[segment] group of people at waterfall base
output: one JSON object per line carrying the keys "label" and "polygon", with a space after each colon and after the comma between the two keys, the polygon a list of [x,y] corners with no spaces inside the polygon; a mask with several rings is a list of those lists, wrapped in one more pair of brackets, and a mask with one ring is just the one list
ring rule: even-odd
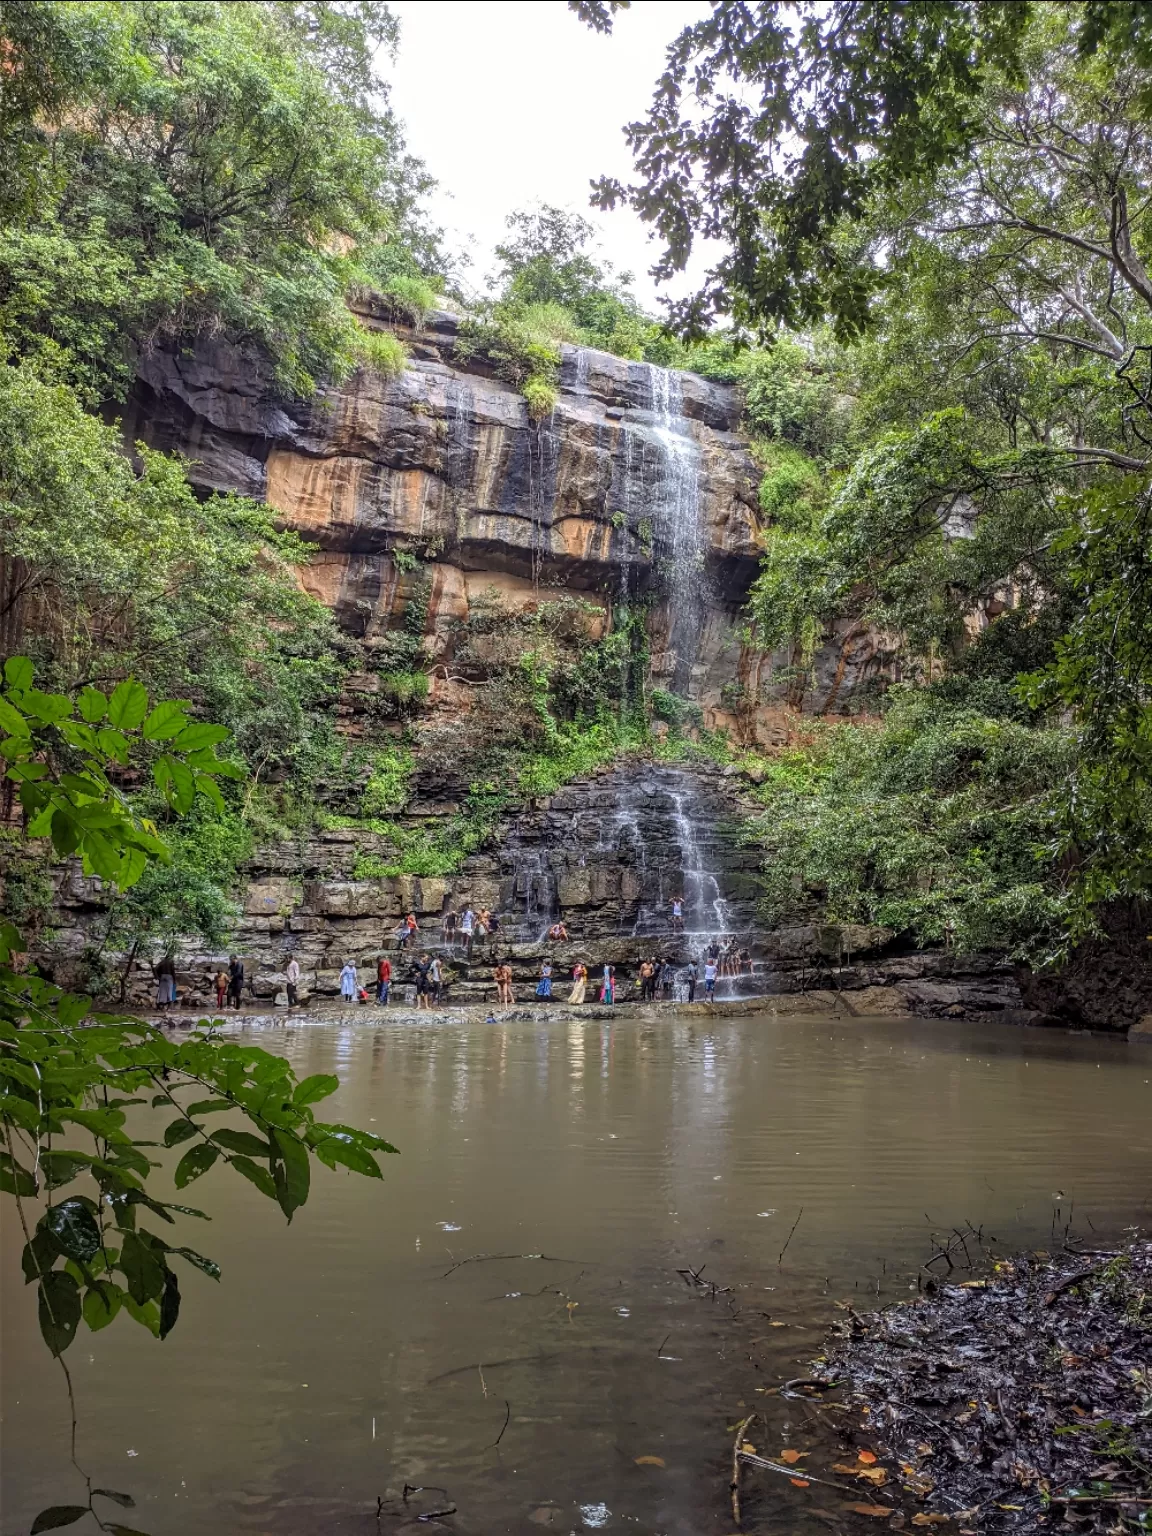
{"label": "group of people at waterfall base", "polygon": [[[635,982],[640,1001],[672,1000],[676,979],[684,983],[686,1001],[694,1002],[701,983],[705,1000],[712,1002],[718,980],[752,970],[751,956],[730,937],[712,937],[700,962],[694,957],[683,968],[657,953],[641,960]],[[417,953],[420,925],[411,911],[394,931],[395,951],[408,954],[405,983],[414,987],[416,1008],[426,1011],[447,1001],[448,981],[443,960],[427,951]],[[476,911],[470,903],[458,913],[451,909],[442,914],[441,927],[442,942],[451,950],[460,949],[471,959],[476,944],[488,940],[493,960],[502,926],[498,915],[485,908]],[[590,990],[600,1003],[614,1004],[618,999],[615,967],[605,963],[594,979],[586,963],[578,959],[572,969],[568,1003],[583,1004]],[[243,960],[234,954],[214,979],[217,1009],[241,1007],[247,977]],[[157,1006],[162,1012],[178,1001],[175,958],[168,952],[152,970],[157,982]],[[339,974],[342,1002],[366,1004],[374,1000],[354,961],[348,959]],[[388,1006],[393,986],[400,984],[399,964],[385,955],[377,959],[373,998],[377,1005]],[[515,1003],[512,966],[504,959],[495,964],[492,973],[498,1005],[511,1006]],[[288,1006],[297,1005],[302,972],[296,956],[289,954],[284,970]],[[534,997],[548,1002],[553,999],[554,964],[546,958],[541,965]],[[684,898],[678,895],[670,902],[672,931],[684,932]],[[570,941],[566,925],[558,919],[547,930],[546,939],[557,944]]]}
{"label": "group of people at waterfall base", "polygon": [[[678,977],[685,986],[686,1001],[693,1002],[702,983],[705,1001],[712,1002],[718,980],[753,968],[748,950],[739,948],[733,938],[712,937],[700,962],[694,958],[681,968],[665,957],[654,955],[641,960],[635,982],[640,1001],[672,1000],[674,985]],[[470,958],[476,944],[488,939],[493,957],[501,926],[498,914],[468,905],[458,913],[451,909],[444,913],[440,923],[443,942],[453,949],[460,947]],[[425,951],[409,963],[407,981],[414,986],[417,1009],[426,1010],[447,1001],[448,982],[441,959]],[[615,966],[605,964],[594,978],[585,962],[577,960],[572,969],[569,1004],[583,1004],[591,986],[595,1000],[612,1005],[618,1000]],[[354,962],[349,959],[340,973],[341,995],[344,1002],[368,1003],[371,999]],[[505,959],[495,964],[492,971],[497,1005],[515,1005],[512,965]],[[375,1002],[386,1007],[397,979],[391,960],[385,956],[377,961]],[[415,949],[420,924],[410,912],[394,932],[397,951]],[[541,1001],[552,1001],[556,967],[547,957],[542,961],[534,996]],[[683,897],[676,897],[670,902],[673,931],[683,932]],[[546,939],[551,942],[569,942],[567,926],[558,919],[547,930]]]}

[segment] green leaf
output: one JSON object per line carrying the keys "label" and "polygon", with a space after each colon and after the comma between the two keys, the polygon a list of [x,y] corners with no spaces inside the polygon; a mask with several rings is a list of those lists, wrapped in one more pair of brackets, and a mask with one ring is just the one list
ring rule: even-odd
{"label": "green leaf", "polygon": [[171,1270],[166,1270],[164,1278],[164,1287],[160,1305],[160,1321],[159,1336],[161,1340],[167,1337],[177,1321],[180,1307],[180,1295],[177,1277]]}
{"label": "green leaf", "polygon": [[212,1134],[212,1141],[229,1151],[257,1158],[270,1158],[273,1154],[274,1150],[271,1144],[248,1132],[225,1128]]}
{"label": "green leaf", "polygon": [[108,707],[108,701],[106,695],[101,691],[92,686],[86,686],[79,694],[77,702],[79,712],[82,719],[92,725],[96,724],[105,717]]}
{"label": "green leaf", "polygon": [[163,1141],[165,1147],[173,1147],[197,1135],[200,1128],[188,1119],[178,1118],[170,1123],[165,1130]]}
{"label": "green leaf", "polygon": [[21,1196],[34,1196],[37,1192],[38,1186],[32,1173],[15,1160],[10,1154],[3,1152],[0,1156],[0,1191]]}
{"label": "green leaf", "polygon": [[183,814],[190,809],[195,798],[195,778],[192,770],[186,764],[166,753],[154,766],[154,775],[167,801],[174,809]]}
{"label": "green leaf", "polygon": [[82,1309],[85,1322],[90,1331],[98,1331],[107,1326],[113,1321],[120,1310],[125,1298],[121,1287],[106,1281],[99,1281],[90,1286],[85,1293]]}
{"label": "green leaf", "polygon": [[87,1263],[98,1253],[101,1245],[101,1232],[95,1216],[97,1206],[85,1196],[73,1196],[57,1205],[50,1207],[42,1219],[42,1224],[51,1234],[63,1254],[81,1263]]}
{"label": "green leaf", "polygon": [[173,1248],[171,1251],[183,1257],[196,1268],[218,1282],[221,1276],[221,1270],[219,1264],[212,1260],[187,1247]]}
{"label": "green leaf", "polygon": [[21,1261],[26,1283],[32,1283],[51,1270],[60,1252],[50,1232],[39,1226],[29,1242],[23,1248]]}
{"label": "green leaf", "polygon": [[97,734],[98,747],[106,756],[123,765],[127,765],[129,760],[129,740],[120,730],[104,727]]}
{"label": "green leaf", "polygon": [[18,690],[23,690],[31,687],[34,679],[34,667],[32,662],[27,656],[11,656],[4,662],[4,678],[7,685],[11,688]]}
{"label": "green leaf", "polygon": [[92,1490],[93,1496],[100,1496],[108,1498],[125,1508],[135,1508],[135,1502],[134,1498],[127,1494],[104,1488],[96,1488]]}
{"label": "green leaf", "polygon": [[233,1101],[228,1099],[209,1099],[211,1100],[198,1101],[187,1106],[187,1112],[189,1116],[229,1110],[236,1107]]}
{"label": "green leaf", "polygon": [[177,1189],[182,1189],[189,1183],[201,1176],[211,1168],[220,1155],[219,1148],[208,1142],[200,1142],[189,1150],[180,1160],[175,1169],[174,1182]]}
{"label": "green leaf", "polygon": [[84,834],[82,850],[86,868],[103,880],[116,884],[118,879],[121,863],[120,853],[107,838],[98,832],[92,831]]}
{"label": "green leaf", "polygon": [[0,696],[0,727],[8,736],[16,738],[28,737],[30,733],[30,726],[22,713],[18,710],[6,699]]}
{"label": "green leaf", "polygon": [[71,1344],[81,1317],[81,1301],[78,1287],[73,1277],[63,1270],[53,1270],[41,1278],[38,1285],[38,1317],[41,1334],[53,1355],[58,1356]]}
{"label": "green leaf", "polygon": [[144,719],[148,711],[148,696],[144,687],[133,679],[128,679],[118,685],[109,702],[108,717],[112,725],[119,729],[128,730],[137,728]]}
{"label": "green leaf", "polygon": [[123,1302],[124,1309],[136,1321],[146,1327],[155,1337],[159,1337],[159,1308],[155,1302],[150,1301],[142,1305],[135,1302],[131,1296],[125,1295]]}
{"label": "green leaf", "polygon": [[21,706],[26,712],[45,725],[52,724],[71,715],[73,708],[72,702],[66,695],[45,692],[32,688],[23,691],[21,695]]}
{"label": "green leaf", "polygon": [[187,725],[186,710],[189,701],[165,700],[156,705],[142,725],[142,734],[146,739],[154,741],[167,739],[178,735]]}
{"label": "green leaf", "polygon": [[314,1150],[318,1158],[328,1166],[334,1168],[338,1163],[354,1171],[369,1177],[382,1178],[381,1170],[371,1154],[341,1133],[328,1135],[315,1144]]}
{"label": "green leaf", "polygon": [[314,1074],[302,1080],[297,1086],[293,1094],[293,1103],[298,1106],[305,1106],[313,1104],[334,1093],[339,1088],[339,1078],[332,1074]]}
{"label": "green leaf", "polygon": [[289,1222],[296,1210],[307,1201],[310,1182],[310,1166],[308,1149],[304,1143],[290,1131],[275,1128],[271,1132],[280,1156],[273,1162],[273,1174],[278,1202]]}
{"label": "green leaf", "polygon": [[219,812],[225,811],[225,802],[219,787],[213,778],[203,773],[195,773],[194,778],[197,791],[205,795]]}
{"label": "green leaf", "polygon": [[272,1177],[268,1170],[259,1166],[246,1157],[239,1156],[231,1159],[231,1167],[248,1179],[265,1195],[272,1199],[277,1199],[277,1189]]}
{"label": "green leaf", "polygon": [[31,1529],[31,1536],[39,1536],[40,1532],[67,1526],[75,1523],[89,1513],[88,1505],[59,1505],[46,1508],[35,1517]]}
{"label": "green leaf", "polygon": [[159,1297],[164,1287],[166,1267],[147,1242],[137,1232],[125,1232],[118,1267],[125,1273],[130,1298],[139,1305]]}
{"label": "green leaf", "polygon": [[198,751],[214,746],[230,737],[231,731],[227,726],[205,723],[194,723],[186,726],[176,738],[174,745],[175,749],[184,752]]}
{"label": "green leaf", "polygon": [[92,1155],[70,1151],[56,1151],[41,1154],[41,1167],[46,1183],[50,1189],[55,1189],[69,1182],[96,1160]]}

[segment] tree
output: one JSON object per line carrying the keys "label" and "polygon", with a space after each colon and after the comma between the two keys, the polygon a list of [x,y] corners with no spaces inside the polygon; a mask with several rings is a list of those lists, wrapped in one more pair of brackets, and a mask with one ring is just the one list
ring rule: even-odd
{"label": "tree", "polygon": [[[0,1190],[14,1197],[25,1238],[22,1265],[26,1282],[37,1286],[40,1333],[73,1387],[63,1358],[81,1324],[99,1331],[123,1313],[163,1340],[178,1321],[181,1295],[176,1259],[218,1281],[220,1266],[197,1250],[142,1223],[175,1227],[177,1217],[203,1218],[204,1212],[150,1194],[156,1142],[131,1125],[140,1106],[165,1107],[172,1113],[162,1146],[182,1150],[173,1175],[179,1190],[223,1162],[291,1216],[308,1198],[312,1158],[378,1179],[377,1154],[396,1150],[376,1135],[317,1119],[313,1106],[337,1089],[337,1078],[321,1074],[298,1082],[287,1061],[204,1030],[180,1044],[144,1021],[95,1012],[90,998],[64,992],[17,964],[25,943],[10,922],[0,932]],[[37,689],[31,660],[14,656],[6,662],[0,701],[0,757],[7,781],[17,786],[28,839],[48,839],[56,856],[78,858],[85,873],[126,891],[172,856],[151,822],[139,816],[116,783],[142,757],[150,756],[153,781],[174,812],[187,813],[201,796],[220,804],[218,778],[239,772],[215,752],[229,734],[226,728],[193,720],[184,701],[151,701],[141,684],[126,679],[109,696],[89,685],[74,698]],[[87,1506],[56,1506],[37,1517],[39,1530],[69,1524],[94,1510],[95,1496],[131,1505],[130,1497],[94,1488],[89,1478]],[[45,1202],[38,1219],[27,1202]]]}
{"label": "tree", "polygon": [[[370,63],[375,41],[396,39],[387,7],[309,3],[82,3],[17,0],[4,8],[5,103],[0,136],[15,168],[0,245],[0,324],[20,353],[79,388],[91,403],[124,396],[139,352],[165,337],[179,343],[220,327],[268,351],[284,388],[308,395],[318,379],[346,372],[360,357],[380,355],[343,304],[345,290],[364,278],[351,252],[413,227],[415,201],[429,183],[409,156]],[[392,366],[403,357],[393,343]]]}

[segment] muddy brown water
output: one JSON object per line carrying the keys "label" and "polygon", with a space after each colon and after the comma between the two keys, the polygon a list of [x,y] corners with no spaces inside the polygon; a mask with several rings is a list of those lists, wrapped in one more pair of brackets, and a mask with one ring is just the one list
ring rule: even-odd
{"label": "muddy brown water", "polygon": [[[400,1146],[383,1183],[318,1169],[311,1200],[290,1226],[244,1182],[215,1169],[195,1189],[214,1221],[183,1237],[223,1263],[221,1285],[188,1271],[178,1329],[161,1345],[123,1320],[96,1336],[82,1330],[70,1354],[80,1413],[79,1454],[101,1484],[133,1493],[138,1508],[118,1517],[155,1536],[201,1533],[387,1533],[397,1528],[390,1501],[378,1527],[376,1498],[394,1499],[406,1483],[446,1489],[413,1496],[406,1517],[455,1505],[443,1524],[462,1533],[605,1531],[723,1536],[734,1529],[727,1490],[733,1424],[757,1409],[751,1440],[770,1457],[791,1446],[817,1474],[837,1457],[835,1438],[809,1405],[759,1391],[805,1373],[840,1300],[863,1306],[904,1297],[936,1234],[970,1222],[1004,1250],[1051,1247],[1067,1222],[1088,1239],[1152,1220],[1152,1052],[1111,1040],[923,1021],[744,1018],[424,1024],[366,1021],[238,1031],[242,1037],[287,1054],[300,1074],[336,1070],[344,1080],[331,1117],[369,1125]],[[37,1509],[81,1493],[68,1462],[62,1385],[36,1334],[32,1294],[19,1283],[19,1241],[8,1223],[3,1254],[3,1532],[27,1531]],[[745,1530],[852,1529],[841,1495],[763,1473],[747,1478]],[[676,1272],[698,1266],[729,1291],[713,1299]]]}

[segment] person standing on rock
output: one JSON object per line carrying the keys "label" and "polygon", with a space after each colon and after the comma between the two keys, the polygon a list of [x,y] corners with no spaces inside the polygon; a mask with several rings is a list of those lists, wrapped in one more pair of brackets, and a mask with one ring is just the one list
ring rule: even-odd
{"label": "person standing on rock", "polygon": [[506,961],[494,967],[493,976],[497,986],[497,1004],[510,1006],[514,1005],[514,995],[512,989],[512,972],[511,967]]}
{"label": "person standing on rock", "polygon": [[540,978],[536,990],[537,998],[550,1001],[552,996],[552,965],[550,960],[544,960],[541,966]]}
{"label": "person standing on rock", "polygon": [[457,918],[454,909],[450,908],[444,912],[442,919],[442,939],[445,945],[452,946],[455,941]]}
{"label": "person standing on rock", "polygon": [[654,995],[654,988],[655,970],[652,960],[647,958],[640,964],[639,973],[641,1001],[649,1001]]}
{"label": "person standing on rock", "polygon": [[470,902],[461,915],[459,921],[459,929],[463,945],[467,954],[471,954],[475,914]]}
{"label": "person standing on rock", "polygon": [[353,961],[347,960],[340,973],[341,994],[343,1002],[350,1003],[355,1000],[357,989],[357,969]]}
{"label": "person standing on rock", "polygon": [[245,968],[243,962],[235,955],[230,955],[228,978],[228,997],[234,1009],[239,1010],[241,1006],[245,975]]}
{"label": "person standing on rock", "polygon": [[378,1006],[387,1006],[392,982],[392,968],[390,960],[383,956],[378,960],[377,971],[377,994],[376,1001]]}
{"label": "person standing on rock", "polygon": [[288,1004],[293,1007],[297,1005],[298,997],[298,988],[301,976],[301,968],[295,956],[291,956],[288,961],[285,972],[286,982],[286,989]]}
{"label": "person standing on rock", "polygon": [[602,985],[600,991],[600,1002],[609,1005],[613,1005],[615,1000],[615,989],[614,968],[606,963],[603,972]]}
{"label": "person standing on rock", "polygon": [[216,1002],[217,1009],[222,1010],[224,1006],[229,984],[229,976],[227,970],[222,970],[215,976]]}
{"label": "person standing on rock", "polygon": [[683,907],[684,899],[682,895],[678,895],[673,897],[671,905],[672,909],[672,923],[675,930],[682,931],[684,926],[683,921]]}
{"label": "person standing on rock", "polygon": [[694,1002],[698,976],[698,967],[696,962],[693,958],[689,963],[686,969],[687,999],[689,1003]]}
{"label": "person standing on rock", "polygon": [[163,1011],[174,1002],[176,994],[175,975],[175,962],[172,954],[168,951],[154,968],[154,975],[157,981],[157,1007]]}
{"label": "person standing on rock", "polygon": [[429,969],[429,979],[431,1000],[434,1006],[440,1006],[443,987],[443,969],[439,957],[432,957]]}
{"label": "person standing on rock", "polygon": [[573,968],[573,985],[568,1000],[570,1004],[582,1004],[585,999],[585,992],[588,975],[587,967],[581,962],[577,961]]}
{"label": "person standing on rock", "polygon": [[426,1010],[430,1008],[431,973],[431,956],[426,953],[421,956],[414,969],[416,996],[416,1005],[418,1010]]}
{"label": "person standing on rock", "polygon": [[499,915],[493,912],[488,915],[488,927],[490,954],[495,955],[501,925]]}
{"label": "person standing on rock", "polygon": [[715,988],[718,974],[718,964],[716,960],[710,957],[706,961],[703,974],[705,987],[705,1001],[711,1005],[714,1001]]}

